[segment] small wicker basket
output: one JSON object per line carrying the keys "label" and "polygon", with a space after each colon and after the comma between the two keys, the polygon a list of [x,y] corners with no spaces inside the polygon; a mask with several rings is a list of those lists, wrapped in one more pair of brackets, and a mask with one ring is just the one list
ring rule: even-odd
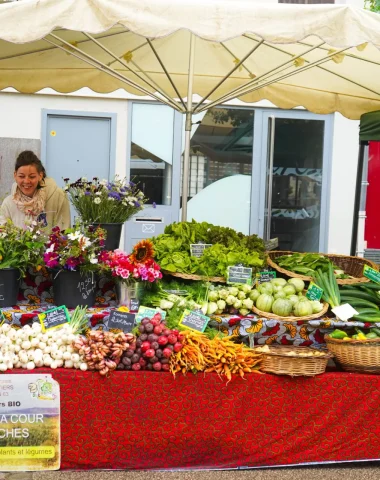
{"label": "small wicker basket", "polygon": [[285,316],[279,316],[273,313],[261,311],[255,306],[252,307],[252,310],[257,316],[275,320],[290,322],[305,321],[322,318],[328,310],[329,306],[327,302],[323,302],[323,308],[320,312],[307,316],[300,317],[292,316],[283,317]]}
{"label": "small wicker basket", "polygon": [[329,335],[325,335],[325,339],[328,350],[333,353],[339,363],[345,371],[364,373],[380,374],[380,338],[376,339],[358,340],[343,341],[345,340],[331,338]]}
{"label": "small wicker basket", "polygon": [[162,273],[176,277],[188,280],[199,280],[206,281],[214,283],[226,283],[226,278],[222,277],[212,277],[204,276],[193,274],[189,274],[177,272],[171,272],[166,270],[162,270]]}
{"label": "small wicker basket", "polygon": [[[260,368],[261,372],[272,373],[279,375],[302,376],[314,376],[324,373],[329,359],[333,357],[332,353],[323,351],[323,355],[302,356],[305,352],[314,351],[316,350],[308,347],[282,346],[269,346],[270,352],[259,352],[262,354],[263,358]],[[289,353],[293,351],[293,355]]]}
{"label": "small wicker basket", "polygon": [[[340,255],[320,254],[329,258],[332,262],[341,268],[344,272],[353,277],[348,279],[337,279],[337,283],[341,285],[346,285],[369,282],[370,280],[363,276],[363,269],[365,264],[377,270],[377,265],[371,261],[365,258]],[[267,252],[267,262],[272,268],[288,277],[296,277],[308,282],[313,281],[311,277],[293,272],[280,267],[276,262],[276,258],[280,256],[293,254],[299,252],[283,251],[273,251],[271,252]]]}

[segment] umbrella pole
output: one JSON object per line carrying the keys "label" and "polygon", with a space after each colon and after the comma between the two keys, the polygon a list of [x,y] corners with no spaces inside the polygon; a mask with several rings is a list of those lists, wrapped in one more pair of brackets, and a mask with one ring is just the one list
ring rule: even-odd
{"label": "umbrella pole", "polygon": [[364,158],[365,148],[365,143],[360,143],[359,150],[357,171],[356,182],[355,198],[354,202],[353,221],[352,228],[351,247],[350,256],[356,256],[357,250],[358,224],[359,220],[360,202],[362,181],[363,171]]}
{"label": "umbrella pole", "polygon": [[188,90],[187,88],[187,106],[185,126],[185,134],[184,157],[183,165],[182,196],[182,212],[181,221],[187,221],[187,204],[189,192],[189,182],[190,160],[190,146],[192,122],[192,104],[193,86],[194,64],[194,57],[195,37],[191,32],[189,63]]}

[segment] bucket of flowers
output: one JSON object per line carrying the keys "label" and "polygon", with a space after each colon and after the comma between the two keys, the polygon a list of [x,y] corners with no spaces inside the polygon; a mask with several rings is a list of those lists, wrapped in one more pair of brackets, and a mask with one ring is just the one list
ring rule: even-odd
{"label": "bucket of flowers", "polygon": [[46,236],[40,227],[37,222],[33,222],[24,229],[17,227],[9,220],[0,226],[0,308],[12,306],[16,304],[18,295],[20,278],[25,276],[28,268],[33,267],[37,269],[41,268],[43,264],[42,255]]}
{"label": "bucket of flowers", "polygon": [[88,224],[99,225],[107,231],[107,235],[105,247],[106,250],[113,250],[119,247],[121,232],[123,224],[133,215],[142,209],[147,200],[142,192],[135,183],[120,178],[116,175],[113,181],[99,180],[96,176],[89,182],[85,176],[72,183],[68,178],[64,178],[65,184],[64,189],[68,195],[71,202],[80,216],[83,223]]}
{"label": "bucket of flowers", "polygon": [[105,240],[105,231],[98,227],[90,226],[86,227],[78,224],[73,228],[62,231],[58,227],[54,227],[49,237],[43,257],[45,266],[52,270],[53,274],[53,283],[54,301],[56,305],[65,305],[69,308],[76,308],[78,305],[91,307],[95,304],[96,288],[96,279],[95,275],[98,270],[98,256],[104,246]]}
{"label": "bucket of flowers", "polygon": [[111,277],[115,280],[117,288],[119,306],[126,306],[131,309],[131,301],[138,298],[138,285],[143,282],[152,283],[162,278],[160,266],[153,260],[154,251],[152,242],[149,240],[143,240],[135,245],[131,254],[127,254],[121,250],[117,249],[114,251],[104,251],[99,254],[99,269],[102,273]]}

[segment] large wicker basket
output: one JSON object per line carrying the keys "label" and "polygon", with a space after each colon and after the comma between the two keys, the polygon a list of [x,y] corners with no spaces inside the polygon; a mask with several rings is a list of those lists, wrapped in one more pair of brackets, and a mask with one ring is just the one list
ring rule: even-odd
{"label": "large wicker basket", "polygon": [[[369,279],[363,276],[363,269],[365,264],[377,270],[376,264],[369,260],[364,258],[358,257],[340,255],[320,254],[329,258],[332,262],[338,266],[353,278],[345,279],[337,279],[337,283],[341,285],[369,282]],[[284,251],[275,251],[271,252],[267,252],[267,264],[277,271],[288,277],[296,277],[306,281],[310,281],[313,279],[309,276],[303,275],[281,268],[276,262],[277,257],[285,255],[290,255],[298,252]]]}
{"label": "large wicker basket", "polygon": [[162,273],[176,277],[188,280],[199,280],[206,281],[214,283],[226,283],[226,278],[222,277],[212,277],[204,276],[193,274],[189,274],[177,272],[171,272],[166,270],[162,270]]}
{"label": "large wicker basket", "polygon": [[336,359],[345,371],[380,374],[380,339],[354,340],[346,341],[339,339],[332,339],[329,335],[325,335],[325,339],[328,350],[336,357]]}
{"label": "large wicker basket", "polygon": [[[261,352],[263,359],[260,366],[260,370],[267,373],[273,373],[279,375],[302,376],[313,376],[324,373],[329,359],[333,356],[330,352],[323,352],[323,355],[317,356],[301,356],[300,354],[315,350],[307,347],[283,346],[269,346],[269,352]],[[289,352],[295,352],[291,356]]]}
{"label": "large wicker basket", "polygon": [[323,308],[320,312],[307,316],[300,317],[292,316],[283,317],[285,316],[279,316],[273,313],[261,311],[255,306],[252,307],[252,310],[257,316],[275,320],[290,322],[305,321],[322,318],[326,313],[329,307],[328,303],[323,302]]}

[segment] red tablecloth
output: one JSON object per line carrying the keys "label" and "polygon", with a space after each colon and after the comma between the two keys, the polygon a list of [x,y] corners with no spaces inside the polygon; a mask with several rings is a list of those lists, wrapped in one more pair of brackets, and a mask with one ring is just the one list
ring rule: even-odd
{"label": "red tablecloth", "polygon": [[379,420],[380,376],[343,373],[329,373],[313,378],[296,378],[251,374],[244,380],[236,377],[228,384],[215,374],[178,376],[174,379],[169,373],[140,372],[113,372],[108,379],[94,373],[69,370],[38,370],[51,373],[61,386],[62,450],[62,469],[168,469],[191,468],[228,468],[300,464],[309,462],[348,461],[380,458],[380,424]]}

